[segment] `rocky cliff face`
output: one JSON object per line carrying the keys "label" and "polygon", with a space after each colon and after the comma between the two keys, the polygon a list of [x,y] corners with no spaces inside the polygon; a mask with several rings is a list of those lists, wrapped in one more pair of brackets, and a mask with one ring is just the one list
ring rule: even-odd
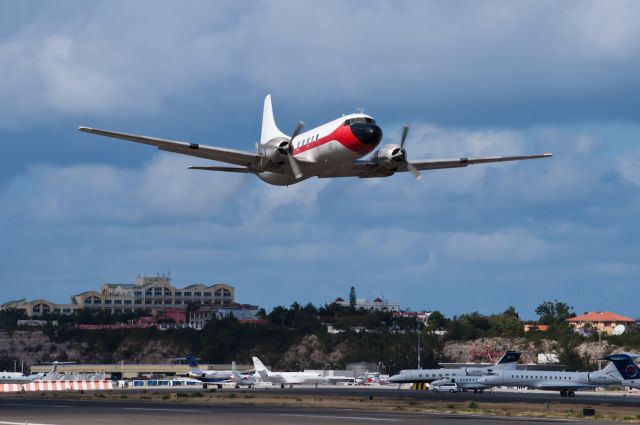
{"label": "rocky cliff face", "polygon": [[[127,337],[119,341],[111,352],[103,352],[107,349],[85,342],[54,342],[43,331],[27,331],[0,332],[0,358],[12,363],[15,359],[26,364],[25,366],[57,360],[90,363],[113,362],[118,361],[148,363],[156,363],[165,362],[167,358],[185,355],[183,346],[165,338],[146,339]],[[511,350],[523,351],[522,363],[536,363],[538,353],[558,353],[558,347],[556,341],[544,340],[532,342],[522,338],[509,339],[505,338],[483,338],[471,341],[448,341],[444,347],[444,356],[448,362],[471,363],[478,354]],[[308,367],[310,365],[340,364],[347,349],[346,343],[342,343],[326,353],[316,335],[308,335],[296,344],[291,345],[281,358],[276,361],[277,365],[284,368],[296,368],[303,364]],[[624,351],[619,347],[611,346],[605,340],[601,346],[595,342],[584,342],[576,348],[581,357],[586,355],[594,365],[600,355],[616,351]]]}

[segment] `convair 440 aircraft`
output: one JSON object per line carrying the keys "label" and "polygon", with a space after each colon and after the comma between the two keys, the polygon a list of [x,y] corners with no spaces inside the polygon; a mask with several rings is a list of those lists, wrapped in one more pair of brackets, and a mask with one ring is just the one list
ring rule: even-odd
{"label": "convair 440 aircraft", "polygon": [[[304,124],[299,122],[290,137],[280,131],[275,122],[270,95],[265,97],[261,136],[256,153],[192,143],[83,127],[79,127],[79,131],[156,146],[161,150],[232,164],[236,166],[194,166],[189,169],[254,174],[264,181],[274,185],[291,185],[312,177],[324,178],[339,177],[357,177],[362,178],[387,177],[399,172],[410,172],[419,180],[421,170],[428,170],[465,167],[469,165],[550,157],[551,154],[521,156],[439,159],[409,161],[404,147],[409,127],[404,125],[399,144],[388,144],[376,150],[383,137],[383,132],[371,116],[361,113],[346,115],[303,133]],[[372,153],[368,159],[360,159]]]}

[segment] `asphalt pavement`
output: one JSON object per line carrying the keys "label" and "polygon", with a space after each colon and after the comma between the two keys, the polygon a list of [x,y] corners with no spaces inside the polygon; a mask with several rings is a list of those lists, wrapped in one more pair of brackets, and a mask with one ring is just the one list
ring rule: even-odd
{"label": "asphalt pavement", "polygon": [[[165,403],[152,403],[136,401],[88,400],[57,399],[47,398],[13,398],[2,396],[0,400],[0,425],[78,425],[82,424],[111,425],[129,424],[142,425],[186,424],[232,424],[237,425],[312,424],[332,425],[337,424],[382,423],[448,425],[467,424],[471,423],[480,425],[497,424],[501,425],[562,422],[560,420],[523,418],[505,418],[486,416],[376,412],[346,409],[332,409],[244,406],[230,406]],[[592,422],[571,421],[575,424],[584,424]]]}

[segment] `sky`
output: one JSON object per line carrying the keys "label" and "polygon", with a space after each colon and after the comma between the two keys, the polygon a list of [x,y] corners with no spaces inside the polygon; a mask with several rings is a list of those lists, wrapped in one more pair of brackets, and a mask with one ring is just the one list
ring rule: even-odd
{"label": "sky", "polygon": [[[523,318],[533,318],[536,305],[555,298],[572,305],[577,313],[602,309],[639,318],[638,305],[627,300],[638,291],[640,232],[640,5],[638,1],[465,1],[228,1],[113,1],[0,2],[0,283],[4,301],[21,298],[68,302],[70,294],[98,288],[105,282],[132,283],[138,274],[171,273],[175,285],[227,283],[236,286],[236,300],[269,308],[294,302],[322,304],[355,289],[359,297],[382,297],[414,310],[440,310],[449,316],[474,311],[490,314],[514,305]],[[384,179],[312,179],[290,187],[273,187],[251,176],[188,171],[186,166],[213,164],[201,159],[165,153],[146,146],[79,133],[81,125],[252,151],[259,136],[263,98],[271,93],[278,125],[288,133],[300,119],[310,128],[362,107],[379,122],[385,134],[382,144],[398,142],[402,123],[412,126],[406,148],[411,159],[554,153],[551,159],[426,172],[419,183],[408,173]]]}

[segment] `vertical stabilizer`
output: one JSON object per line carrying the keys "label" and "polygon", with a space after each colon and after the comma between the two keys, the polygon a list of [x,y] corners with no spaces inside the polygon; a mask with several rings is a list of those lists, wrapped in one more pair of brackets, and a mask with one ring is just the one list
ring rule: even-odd
{"label": "vertical stabilizer", "polygon": [[515,369],[519,360],[521,356],[521,352],[507,351],[497,362],[494,367],[496,369]]}
{"label": "vertical stabilizer", "polygon": [[264,101],[264,105],[263,114],[261,136],[260,140],[260,144],[263,144],[275,138],[280,137],[288,137],[279,130],[275,122],[272,105],[271,99],[271,95],[267,95]]}
{"label": "vertical stabilizer", "polygon": [[256,373],[263,377],[268,376],[269,372],[270,372],[263,364],[260,360],[260,359],[256,357],[252,357],[253,362]]}

